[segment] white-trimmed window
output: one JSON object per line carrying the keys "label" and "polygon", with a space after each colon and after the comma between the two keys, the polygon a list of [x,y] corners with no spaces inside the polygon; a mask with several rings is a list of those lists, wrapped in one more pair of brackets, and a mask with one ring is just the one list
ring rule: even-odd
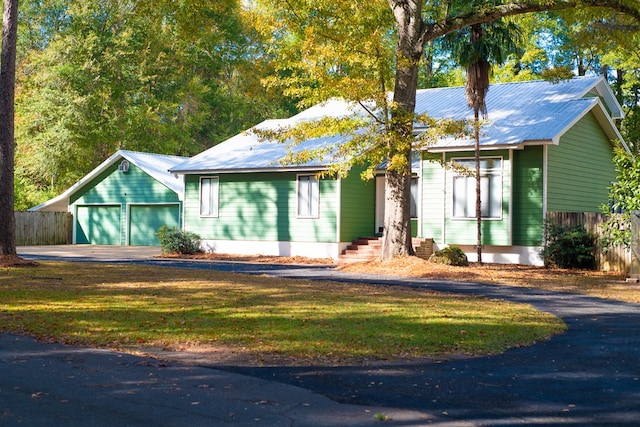
{"label": "white-trimmed window", "polygon": [[[502,217],[502,158],[482,158],[480,162],[481,206],[481,212],[482,218],[499,219]],[[461,173],[453,177],[453,217],[465,219],[468,218],[476,218],[475,207],[476,209],[476,194],[475,161],[472,159],[456,159],[455,161],[458,165],[463,166],[472,173],[469,175]]]}
{"label": "white-trimmed window", "polygon": [[297,216],[301,218],[315,218],[319,217],[319,183],[317,177],[314,175],[297,175]]}
{"label": "white-trimmed window", "polygon": [[219,177],[202,177],[200,180],[200,216],[207,217],[218,217],[219,192]]}

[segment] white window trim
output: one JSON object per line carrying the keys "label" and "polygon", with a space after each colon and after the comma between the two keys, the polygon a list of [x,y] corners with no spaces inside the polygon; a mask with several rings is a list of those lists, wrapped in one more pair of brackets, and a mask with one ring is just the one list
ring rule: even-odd
{"label": "white window trim", "polygon": [[[215,218],[219,217],[219,200],[220,186],[219,177],[215,176],[201,176],[199,180],[199,216],[203,218]],[[213,192],[211,195],[214,199],[215,203],[210,206],[215,209],[215,212],[208,214],[202,214],[202,198],[203,194],[202,189],[202,184],[204,179],[210,180],[216,183],[216,188],[215,195]]]}
{"label": "white window trim", "polygon": [[[316,219],[320,217],[320,181],[315,174],[296,174],[296,191],[295,195],[296,199],[296,218],[305,219]],[[315,211],[308,209],[311,211],[309,215],[304,215],[300,214],[300,177],[310,177],[314,179],[316,183],[317,193],[317,203]]]}
{"label": "white window trim", "polygon": [[[505,164],[503,156],[487,156],[485,157],[480,157],[480,160],[496,159],[500,160],[500,213],[499,217],[482,217],[482,221],[499,221],[503,220],[504,194],[503,196],[504,180],[504,172]],[[455,193],[454,188],[455,178],[461,176],[460,174],[454,172],[454,173],[451,179],[451,203],[452,208],[451,215],[451,220],[456,221],[474,221],[477,219],[475,215],[469,217],[453,216],[455,201]],[[475,161],[474,157],[455,157],[448,160],[452,162],[457,161]]]}

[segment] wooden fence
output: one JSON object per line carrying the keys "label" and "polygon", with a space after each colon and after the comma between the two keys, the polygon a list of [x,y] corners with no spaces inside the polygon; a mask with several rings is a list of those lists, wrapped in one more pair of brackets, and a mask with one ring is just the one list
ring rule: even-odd
{"label": "wooden fence", "polygon": [[[601,225],[607,220],[607,215],[600,213],[592,213],[588,212],[584,213],[576,212],[547,212],[547,220],[565,227],[572,227],[582,225],[586,230],[595,234],[599,237],[602,237]],[[628,272],[630,267],[631,257],[631,251],[623,245],[615,246],[608,249],[606,255],[602,250],[599,241],[596,252],[597,269],[607,271]]]}
{"label": "wooden fence", "polygon": [[15,212],[16,226],[16,246],[35,245],[48,245],[71,244],[72,238],[72,214],[65,212]]}

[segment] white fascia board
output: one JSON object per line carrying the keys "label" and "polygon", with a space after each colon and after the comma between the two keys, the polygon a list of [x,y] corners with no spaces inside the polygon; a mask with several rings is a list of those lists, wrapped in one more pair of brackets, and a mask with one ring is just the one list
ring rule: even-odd
{"label": "white fascia board", "polygon": [[239,169],[222,169],[214,170],[210,169],[194,170],[188,170],[184,171],[178,170],[172,170],[172,173],[178,175],[191,175],[214,174],[233,174],[240,173],[244,174],[251,173],[269,173],[292,172],[320,172],[329,170],[329,167],[323,166],[311,166],[307,167],[296,167],[274,168]]}
{"label": "white fascia board", "polygon": [[42,210],[48,206],[61,201],[65,199],[69,199],[71,195],[80,189],[117,161],[119,158],[124,157],[120,150],[119,150],[86,175],[60,195],[50,200],[28,210],[33,211]]}
{"label": "white fascia board", "polygon": [[[596,84],[595,88],[601,98],[604,99],[607,105],[611,111],[611,117],[614,119],[623,119],[625,114],[623,109],[612,90],[610,86],[604,77],[600,77],[600,78]],[[587,95],[585,93],[583,96]]]}
{"label": "white fascia board", "polygon": [[[440,153],[459,152],[474,151],[474,145],[468,145],[466,146],[454,146],[444,147],[430,148],[426,148],[426,151],[433,153]],[[480,151],[491,151],[502,150],[517,149],[521,149],[525,142],[521,143],[515,144],[510,144],[496,145],[486,146],[480,145]]]}
{"label": "white fascia board", "polygon": [[590,112],[593,112],[596,119],[600,124],[603,130],[612,142],[618,139],[628,153],[632,153],[624,140],[607,111],[601,100],[597,98],[591,107],[584,109],[582,113],[576,116],[573,121],[566,126],[566,127],[553,137],[553,144],[558,146],[560,138],[585,116]]}

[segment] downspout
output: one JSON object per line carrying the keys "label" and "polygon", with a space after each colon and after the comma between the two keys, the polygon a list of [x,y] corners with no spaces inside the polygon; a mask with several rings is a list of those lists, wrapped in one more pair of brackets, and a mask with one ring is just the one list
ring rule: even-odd
{"label": "downspout", "polygon": [[547,209],[548,175],[548,145],[543,145],[543,178],[542,201],[542,222],[543,220],[542,239],[543,245],[546,244],[545,239],[545,235],[544,226],[546,221],[547,215]]}
{"label": "downspout", "polygon": [[[336,198],[337,196],[336,205],[336,241],[340,247],[341,239],[341,213],[342,215],[341,206],[341,198],[342,178],[338,177],[337,180],[337,185]],[[338,250],[338,256],[340,251]]]}
{"label": "downspout", "polygon": [[442,188],[443,196],[442,194],[443,199],[442,208],[442,245],[446,245],[446,215],[447,193],[447,185],[446,162],[446,154],[444,151],[442,154],[442,160],[443,168],[442,166],[443,173],[442,171],[443,177]]}
{"label": "downspout", "polygon": [[508,242],[509,246],[513,246],[513,195],[514,179],[513,175],[514,165],[514,151],[511,147],[509,150],[509,166],[508,170],[509,174],[509,206],[508,213],[509,217],[508,228]]}

